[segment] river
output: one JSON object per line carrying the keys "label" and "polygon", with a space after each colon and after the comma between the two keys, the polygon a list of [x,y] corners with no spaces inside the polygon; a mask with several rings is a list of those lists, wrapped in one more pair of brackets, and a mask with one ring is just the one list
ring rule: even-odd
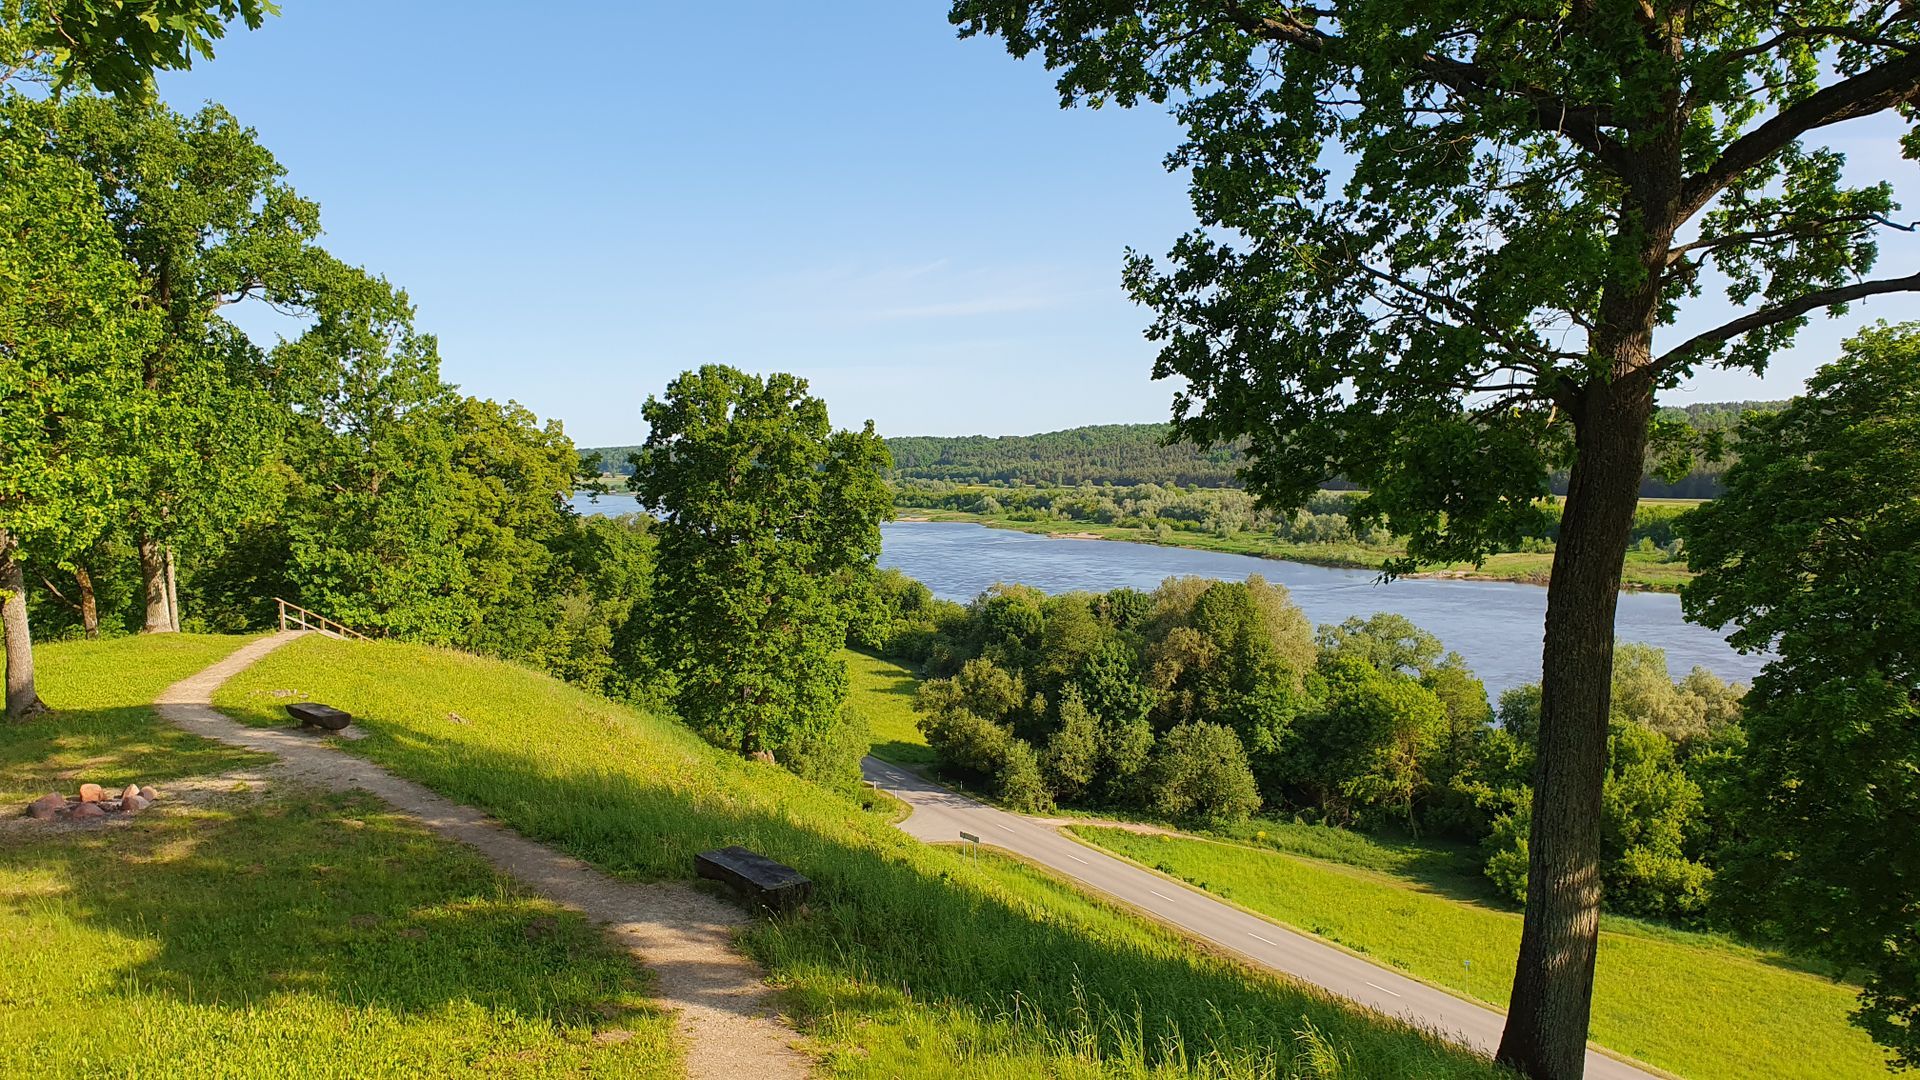
{"label": "river", "polygon": [[[913,523],[883,525],[881,562],[923,582],[940,598],[965,602],[996,582],[1029,584],[1050,593],[1130,587],[1150,590],[1166,577],[1187,575],[1238,581],[1256,573],[1285,587],[1316,625],[1384,611],[1400,613],[1439,637],[1448,649],[1459,652],[1494,695],[1511,686],[1538,681],[1546,592],[1540,586],[1471,580],[1411,578],[1380,584],[1373,571],[1330,568],[1256,557],[1119,541],[1060,539],[968,523]],[[1675,678],[1698,664],[1725,679],[1750,682],[1766,658],[1736,653],[1719,633],[1684,622],[1677,595],[1625,591],[1618,597],[1617,634],[1620,639],[1662,647]],[[576,496],[575,506],[584,513],[625,513],[637,508],[630,495],[602,496],[596,505]]]}

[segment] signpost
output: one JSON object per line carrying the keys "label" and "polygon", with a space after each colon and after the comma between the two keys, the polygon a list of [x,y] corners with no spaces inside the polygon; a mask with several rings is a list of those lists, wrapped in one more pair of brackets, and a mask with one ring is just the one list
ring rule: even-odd
{"label": "signpost", "polygon": [[972,845],[973,858],[977,861],[977,854],[981,838],[977,835],[964,831],[960,831],[959,835],[962,840]]}

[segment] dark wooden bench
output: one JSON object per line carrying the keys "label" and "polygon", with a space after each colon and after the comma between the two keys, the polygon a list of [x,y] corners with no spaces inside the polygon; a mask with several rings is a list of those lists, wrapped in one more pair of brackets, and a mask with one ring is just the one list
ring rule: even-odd
{"label": "dark wooden bench", "polygon": [[285,705],[287,712],[304,725],[315,726],[335,731],[345,728],[351,720],[351,714],[327,705],[311,702],[302,702]]}
{"label": "dark wooden bench", "polygon": [[697,853],[694,860],[697,876],[720,881],[770,909],[787,910],[801,903],[811,892],[812,882],[794,869],[740,846]]}

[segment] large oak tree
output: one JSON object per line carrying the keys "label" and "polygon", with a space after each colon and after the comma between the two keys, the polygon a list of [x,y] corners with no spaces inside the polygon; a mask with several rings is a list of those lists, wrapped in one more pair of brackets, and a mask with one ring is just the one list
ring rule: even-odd
{"label": "large oak tree", "polygon": [[[1538,1078],[1582,1075],[1600,897],[1598,866],[1615,603],[1638,487],[1649,463],[1655,395],[1707,365],[1759,371],[1813,314],[1869,297],[1920,289],[1920,276],[1869,277],[1894,205],[1887,184],[1849,185],[1840,154],[1802,140],[1840,123],[1895,109],[1909,119],[1920,96],[1920,14],[1892,0],[1685,1],[1343,0],[1301,4],[1232,0],[956,0],[951,16],[965,34],[997,34],[1015,55],[1041,54],[1067,103],[1170,102],[1188,135],[1169,162],[1188,171],[1200,228],[1178,241],[1165,263],[1133,255],[1125,277],[1135,297],[1155,312],[1156,376],[1185,379],[1174,404],[1177,432],[1196,442],[1249,440],[1248,483],[1272,504],[1297,504],[1319,482],[1340,474],[1372,491],[1362,509],[1410,536],[1408,562],[1476,558],[1522,535],[1554,469],[1572,471],[1549,593],[1526,921],[1501,1058]],[[1710,290],[1698,333],[1677,335],[1669,327]]]}

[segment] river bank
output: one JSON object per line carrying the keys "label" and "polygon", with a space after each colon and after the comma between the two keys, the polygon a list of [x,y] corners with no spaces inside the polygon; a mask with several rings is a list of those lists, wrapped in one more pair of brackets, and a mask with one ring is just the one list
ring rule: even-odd
{"label": "river bank", "polygon": [[[1224,536],[1175,530],[1163,538],[1143,528],[1072,521],[1032,521],[968,512],[916,508],[896,519],[900,523],[963,522],[1061,539],[1110,540],[1272,559],[1340,569],[1378,570],[1385,560],[1403,554],[1403,549],[1370,547],[1358,544],[1308,544],[1287,542],[1266,534],[1243,532]],[[1553,554],[1549,551],[1495,554],[1479,567],[1464,562],[1435,567],[1407,577],[1444,580],[1489,581],[1545,586],[1549,580]],[[1693,575],[1684,564],[1668,562],[1660,555],[1629,551],[1623,571],[1622,588],[1675,594]]]}

